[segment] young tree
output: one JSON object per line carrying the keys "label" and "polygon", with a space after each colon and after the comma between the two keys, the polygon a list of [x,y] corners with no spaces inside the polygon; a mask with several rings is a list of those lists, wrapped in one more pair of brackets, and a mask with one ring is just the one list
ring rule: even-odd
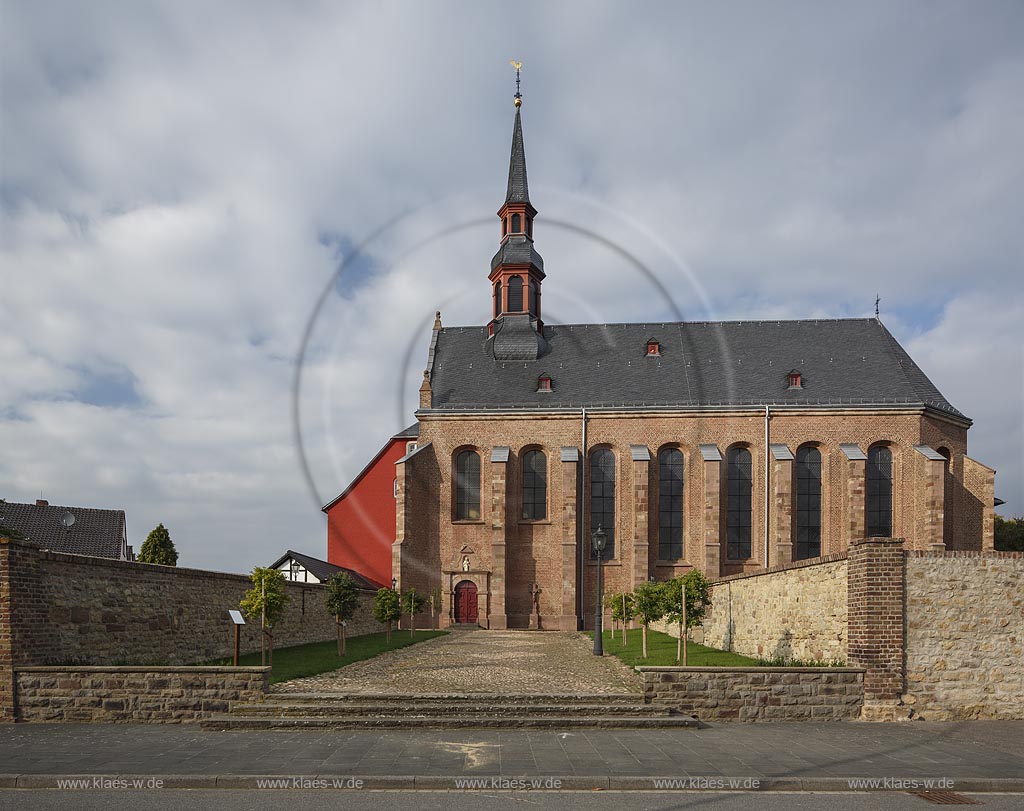
{"label": "young tree", "polygon": [[20,531],[6,523],[5,518],[6,512],[5,508],[6,504],[6,500],[0,499],[0,537],[5,537],[14,540],[24,540],[24,536]]}
{"label": "young tree", "polygon": [[146,563],[175,566],[178,559],[178,554],[167,529],[161,523],[151,531],[142,545],[138,557],[138,561]]}
{"label": "young tree", "polygon": [[646,582],[637,586],[633,591],[635,610],[635,615],[640,621],[642,625],[642,658],[647,659],[648,628],[650,624],[662,618],[665,613],[663,590],[659,584]]}
{"label": "young tree", "polygon": [[440,586],[436,586],[429,591],[429,600],[431,616],[431,628],[435,628],[435,617],[439,615],[440,609],[442,602],[442,589]]}
{"label": "young tree", "polygon": [[427,598],[416,591],[415,588],[409,588],[401,597],[401,603],[402,609],[410,618],[410,636],[414,636],[415,626],[415,617],[424,610],[427,602]]}
{"label": "young tree", "polygon": [[272,668],[273,642],[272,627],[281,616],[291,597],[285,593],[285,580],[282,572],[274,569],[255,567],[250,576],[253,585],[241,601],[240,608],[251,620],[261,619],[261,661],[266,665],[267,644],[269,641],[269,663]]}
{"label": "young tree", "polygon": [[624,647],[628,644],[627,635],[627,625],[635,618],[636,614],[635,601],[632,593],[626,593],[616,594],[612,595],[612,616],[613,620],[620,622],[622,631],[622,644]]}
{"label": "young tree", "polygon": [[386,624],[386,639],[390,644],[392,623],[400,618],[400,599],[397,591],[385,587],[378,590],[374,599],[374,616],[377,621]]}
{"label": "young tree", "polygon": [[356,582],[347,571],[337,573],[328,579],[327,584],[326,607],[329,613],[335,617],[338,648],[338,656],[346,656],[346,641],[345,624],[354,616],[359,606],[359,596]]}
{"label": "young tree", "polygon": [[[699,570],[693,569],[682,577],[665,581],[662,586],[665,609],[665,620],[678,625],[679,637],[677,641],[677,654],[676,661],[687,665],[686,638],[689,628],[701,624],[711,602],[710,583]],[[685,592],[685,603],[683,598]]]}

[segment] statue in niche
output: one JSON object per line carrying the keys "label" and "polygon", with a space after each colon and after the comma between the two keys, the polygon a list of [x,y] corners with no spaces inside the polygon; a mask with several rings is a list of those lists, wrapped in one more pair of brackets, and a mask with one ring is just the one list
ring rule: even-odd
{"label": "statue in niche", "polygon": [[468,556],[464,556],[462,560],[462,570],[467,573],[470,569],[470,561]]}

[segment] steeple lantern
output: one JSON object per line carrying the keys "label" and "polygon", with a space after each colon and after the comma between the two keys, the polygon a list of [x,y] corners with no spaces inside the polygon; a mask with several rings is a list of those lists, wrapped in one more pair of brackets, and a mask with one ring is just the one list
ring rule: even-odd
{"label": "steeple lantern", "polygon": [[507,316],[528,316],[533,329],[542,335],[543,325],[541,318],[541,285],[544,278],[543,260],[533,245],[533,222],[537,212],[531,203],[529,197],[520,108],[522,101],[518,83],[521,64],[513,62],[517,70],[517,91],[515,97],[515,113],[506,198],[497,215],[501,222],[501,234],[500,247],[492,260],[489,278],[492,290],[492,319],[489,325],[489,336],[494,334],[500,321]]}

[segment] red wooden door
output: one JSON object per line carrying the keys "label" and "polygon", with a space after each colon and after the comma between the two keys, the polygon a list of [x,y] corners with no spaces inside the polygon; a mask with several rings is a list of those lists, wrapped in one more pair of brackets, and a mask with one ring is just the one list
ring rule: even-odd
{"label": "red wooden door", "polygon": [[455,622],[460,623],[478,623],[478,594],[476,585],[470,581],[462,581],[455,587]]}

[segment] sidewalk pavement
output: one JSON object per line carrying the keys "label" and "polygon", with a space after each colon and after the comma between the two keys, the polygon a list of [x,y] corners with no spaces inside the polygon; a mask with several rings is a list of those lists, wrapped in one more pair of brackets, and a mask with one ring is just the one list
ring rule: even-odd
{"label": "sidewalk pavement", "polygon": [[696,730],[428,730],[204,731],[194,725],[9,724],[0,726],[0,787],[53,787],[68,775],[161,777],[164,787],[257,788],[259,778],[328,777],[328,788],[334,778],[360,778],[363,788],[470,788],[462,778],[558,778],[560,788],[686,788],[682,785],[654,785],[654,778],[694,778],[694,788],[706,787],[701,780],[723,780],[723,788],[748,788],[752,778],[760,789],[851,790],[850,778],[873,778],[881,782],[860,788],[907,789],[902,781],[947,780],[956,791],[1024,791],[1024,721],[971,721],[943,723],[787,723],[719,724]]}

